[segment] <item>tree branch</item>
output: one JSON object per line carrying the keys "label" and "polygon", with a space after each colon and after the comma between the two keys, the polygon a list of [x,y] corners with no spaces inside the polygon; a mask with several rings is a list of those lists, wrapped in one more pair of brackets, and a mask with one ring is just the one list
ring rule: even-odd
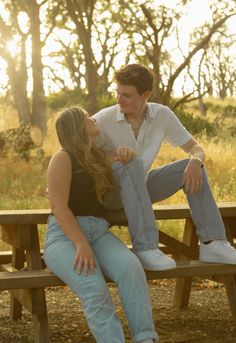
{"label": "tree branch", "polygon": [[197,52],[205,47],[209,42],[212,36],[217,30],[226,20],[235,15],[236,15],[236,13],[234,13],[226,16],[220,20],[212,26],[209,32],[200,42],[189,54],[186,58],[184,62],[179,66],[171,77],[170,77],[167,88],[164,98],[164,103],[166,103],[170,96],[173,86],[174,82],[179,75],[182,71],[189,63],[191,59]]}

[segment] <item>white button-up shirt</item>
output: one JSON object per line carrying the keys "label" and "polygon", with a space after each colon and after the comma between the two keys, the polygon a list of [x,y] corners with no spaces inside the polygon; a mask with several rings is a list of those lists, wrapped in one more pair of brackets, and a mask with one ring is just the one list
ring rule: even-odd
{"label": "white button-up shirt", "polygon": [[101,132],[96,142],[97,145],[107,151],[115,153],[117,148],[121,146],[132,148],[135,152],[137,156],[143,160],[145,171],[148,172],[159,151],[163,141],[167,141],[174,146],[180,146],[184,144],[192,138],[190,134],[181,123],[173,112],[167,107],[163,105],[155,103],[148,103],[144,121],[139,131],[137,139],[135,137],[131,125],[126,119],[125,115],[121,113],[119,105],[115,105],[101,110],[93,116],[96,120],[101,130]]}

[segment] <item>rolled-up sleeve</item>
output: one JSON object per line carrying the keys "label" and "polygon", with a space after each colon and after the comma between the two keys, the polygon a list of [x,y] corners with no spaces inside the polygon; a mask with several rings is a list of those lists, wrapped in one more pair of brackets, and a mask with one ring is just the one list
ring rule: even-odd
{"label": "rolled-up sleeve", "polygon": [[192,136],[188,131],[182,124],[180,121],[172,111],[168,109],[168,116],[169,118],[165,136],[165,140],[167,140],[171,145],[176,146],[180,146],[184,144],[189,141],[192,137]]}

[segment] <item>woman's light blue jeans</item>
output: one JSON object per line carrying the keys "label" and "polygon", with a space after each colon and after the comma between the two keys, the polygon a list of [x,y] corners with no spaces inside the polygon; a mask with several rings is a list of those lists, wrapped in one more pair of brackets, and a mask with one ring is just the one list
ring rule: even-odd
{"label": "woman's light blue jeans", "polygon": [[78,297],[80,299],[90,330],[98,343],[125,343],[124,333],[120,322],[115,313],[115,308],[110,295],[105,278],[109,278],[117,284],[123,308],[127,317],[128,322],[132,337],[134,342],[140,342],[147,339],[153,339],[156,343],[159,337],[155,331],[152,315],[151,306],[145,274],[143,269],[137,257],[115,236],[108,230],[109,224],[105,219],[88,216],[75,218],[87,239],[94,253],[96,261],[95,273],[85,276],[83,272],[79,275],[76,269],[73,269],[73,262],[75,254],[75,247],[62,230],[54,216],[50,216],[48,222],[48,228],[45,240],[44,251],[44,258],[47,265],[52,272],[65,282]]}

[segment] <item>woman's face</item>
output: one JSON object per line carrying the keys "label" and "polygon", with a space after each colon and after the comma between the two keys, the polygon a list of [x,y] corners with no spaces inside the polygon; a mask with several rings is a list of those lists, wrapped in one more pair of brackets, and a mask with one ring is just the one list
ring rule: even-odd
{"label": "woman's face", "polygon": [[86,117],[85,120],[84,125],[84,129],[88,137],[93,139],[94,138],[100,133],[100,131],[96,123],[96,119],[91,117]]}

